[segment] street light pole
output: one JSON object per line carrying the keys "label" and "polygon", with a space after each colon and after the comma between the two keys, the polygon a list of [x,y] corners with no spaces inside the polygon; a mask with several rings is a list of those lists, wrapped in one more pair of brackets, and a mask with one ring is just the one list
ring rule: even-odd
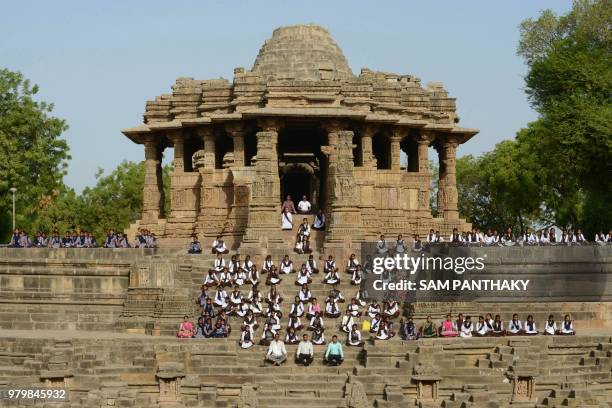
{"label": "street light pole", "polygon": [[12,226],[13,231],[14,231],[16,227],[15,222],[15,194],[17,190],[15,187],[11,187],[9,190],[12,194]]}

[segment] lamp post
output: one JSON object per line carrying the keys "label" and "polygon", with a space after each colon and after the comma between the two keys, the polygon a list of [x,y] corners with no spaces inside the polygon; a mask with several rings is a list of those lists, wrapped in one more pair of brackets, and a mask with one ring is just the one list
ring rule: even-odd
{"label": "lamp post", "polygon": [[9,190],[12,194],[12,227],[13,231],[14,231],[16,227],[15,222],[15,194],[17,190],[15,187],[11,187]]}

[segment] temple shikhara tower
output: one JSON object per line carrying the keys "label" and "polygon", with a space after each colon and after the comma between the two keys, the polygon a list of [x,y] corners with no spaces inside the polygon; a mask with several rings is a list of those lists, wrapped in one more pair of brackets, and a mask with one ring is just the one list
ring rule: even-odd
{"label": "temple shikhara tower", "polygon": [[[459,127],[455,101],[437,81],[423,86],[415,76],[362,69],[358,76],[353,73],[341,50],[325,29],[315,25],[299,25],[277,28],[261,48],[251,69],[235,68],[233,80],[178,78],[170,94],[163,94],[147,102],[143,125],[122,131],[133,141],[144,146],[146,172],[143,213],[139,225],[156,233],[167,246],[184,245],[194,231],[206,243],[220,233],[233,248],[278,248],[286,246],[280,237],[280,209],[283,198],[290,193],[296,203],[305,193],[316,209],[321,209],[327,216],[327,229],[321,244],[326,251],[341,247],[349,248],[359,241],[372,240],[380,234],[424,234],[432,228],[446,234],[455,227],[464,230],[470,226],[458,216],[455,162],[457,146],[477,134],[477,129]],[[164,209],[161,160],[166,148],[174,148],[173,171],[171,177],[171,210]],[[430,201],[432,185],[428,163],[430,159],[439,161],[437,217],[432,216]],[[428,157],[429,147],[434,147],[438,157]]]}

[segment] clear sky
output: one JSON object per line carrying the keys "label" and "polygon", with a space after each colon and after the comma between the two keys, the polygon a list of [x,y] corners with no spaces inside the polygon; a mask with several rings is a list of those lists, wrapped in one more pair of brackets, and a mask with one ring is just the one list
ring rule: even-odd
{"label": "clear sky", "polygon": [[516,131],[535,118],[523,92],[525,67],[515,51],[519,37],[518,26],[523,19],[537,16],[540,10],[550,8],[562,14],[571,8],[570,0],[478,1],[317,1],[166,1],[41,1],[22,0],[3,3],[0,27],[0,66],[19,71],[41,87],[40,98],[55,104],[55,114],[67,120],[70,128],[65,134],[73,155],[65,182],[79,191],[95,182],[94,173],[99,166],[109,172],[124,159],[139,161],[145,156],[142,146],[135,145],[120,133],[120,129],[141,124],[146,101],[169,91],[176,78],[186,76],[199,79],[232,78],[234,66],[250,69],[261,45],[277,26],[304,23],[315,23],[326,27],[343,50],[354,73],[358,73],[362,67],[418,76],[423,82],[441,81],[456,100],[462,126],[479,128],[482,132],[459,149],[459,154],[478,154],[492,149],[497,142],[514,137]]}

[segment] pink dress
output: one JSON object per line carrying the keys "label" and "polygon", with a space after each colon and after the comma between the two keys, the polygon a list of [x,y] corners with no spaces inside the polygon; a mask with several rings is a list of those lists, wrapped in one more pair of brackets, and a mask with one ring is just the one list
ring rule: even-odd
{"label": "pink dress", "polygon": [[454,322],[446,320],[442,323],[442,327],[441,334],[444,337],[456,337],[458,333],[454,330],[453,323]]}
{"label": "pink dress", "polygon": [[193,327],[194,329],[193,323],[189,322],[182,322],[180,326],[179,330],[177,334],[177,337],[184,338],[189,338],[193,337]]}

